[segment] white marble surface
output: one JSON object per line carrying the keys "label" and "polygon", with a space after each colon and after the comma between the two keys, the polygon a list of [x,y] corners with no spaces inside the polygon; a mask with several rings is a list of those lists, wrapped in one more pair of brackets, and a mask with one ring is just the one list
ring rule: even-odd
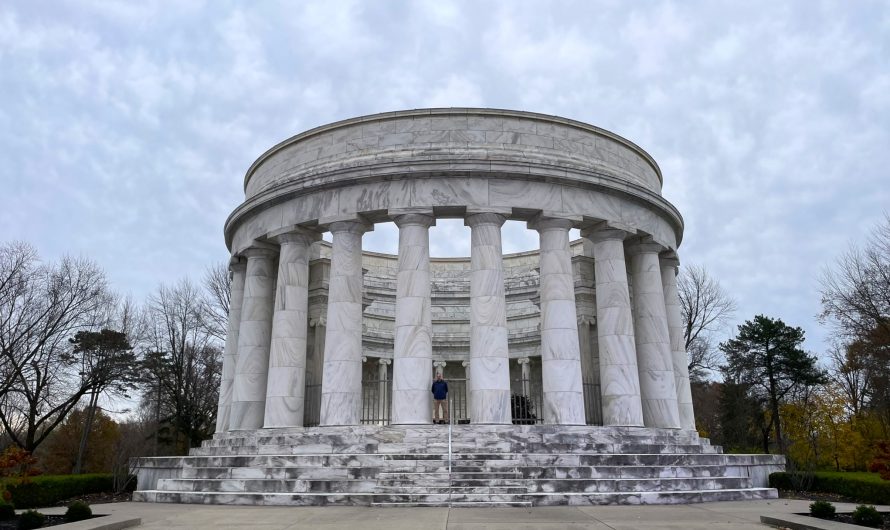
{"label": "white marble surface", "polygon": [[640,243],[629,246],[633,291],[634,325],[644,423],[646,427],[680,428],[676,389],[673,370],[673,359],[671,351],[659,256],[662,247],[654,243]]}
{"label": "white marble surface", "polygon": [[309,246],[316,237],[306,233],[289,233],[277,237],[280,247],[277,283],[275,296],[268,379],[264,420],[264,428],[303,426],[307,352],[308,322]]}
{"label": "white marble surface", "polygon": [[595,259],[596,317],[604,426],[643,426],[643,420],[639,376],[637,366],[632,313],[630,305],[623,239],[627,234],[620,230],[607,228],[582,232],[582,236],[591,239]]}
{"label": "white marble surface", "polygon": [[263,248],[246,250],[247,263],[240,325],[239,329],[237,361],[234,380],[232,405],[230,415],[230,430],[244,430],[261,428],[263,424],[272,323],[272,311],[274,291],[276,279],[276,262],[277,252]]}
{"label": "white marble surface", "polygon": [[574,291],[574,282],[569,245],[569,230],[573,223],[565,219],[541,219],[533,223],[540,236],[540,268],[541,354],[543,390],[543,417],[546,424],[585,425],[585,417],[580,354]]}
{"label": "white marble surface", "polygon": [[329,226],[332,234],[332,250],[322,382],[320,421],[322,426],[343,425],[358,425],[361,418],[362,340],[362,234],[370,228],[361,221],[339,221]]}
{"label": "white marble surface", "polygon": [[399,253],[396,291],[393,368],[392,423],[396,425],[431,423],[432,346],[431,295],[431,284],[429,250],[429,228],[434,222],[432,215],[416,214],[405,214],[395,217],[395,222],[399,229]]}
{"label": "white marble surface", "polygon": [[229,430],[230,415],[233,393],[233,387],[237,362],[237,350],[245,281],[246,263],[243,259],[229,265],[232,276],[230,288],[230,299],[226,338],[223,361],[218,410],[217,415],[216,432],[224,432]]}
{"label": "white marble surface", "polygon": [[470,323],[469,414],[471,421],[476,424],[508,424],[512,422],[510,407],[510,390],[503,263],[502,258],[501,227],[505,221],[505,216],[493,213],[475,213],[465,217],[465,224],[471,228],[471,277],[470,296],[471,314]]}
{"label": "white marble surface", "polygon": [[683,321],[677,286],[677,269],[679,262],[676,258],[661,258],[661,272],[673,365],[675,385],[676,387],[680,425],[682,429],[694,430],[696,428],[688,369],[687,353],[684,346]]}

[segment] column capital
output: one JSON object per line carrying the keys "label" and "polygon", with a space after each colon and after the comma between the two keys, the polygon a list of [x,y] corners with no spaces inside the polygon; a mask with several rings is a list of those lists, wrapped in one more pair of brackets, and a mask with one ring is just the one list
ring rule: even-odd
{"label": "column capital", "polygon": [[236,255],[231,257],[228,268],[230,272],[243,272],[246,268],[246,260]]}
{"label": "column capital", "polygon": [[323,326],[321,327],[326,326],[327,322],[326,321],[326,316],[322,315],[314,318],[311,318],[309,322],[309,327]]}
{"label": "column capital", "polygon": [[260,246],[258,245],[249,247],[241,251],[241,255],[247,258],[247,259],[266,258],[270,259],[276,257],[279,253],[277,248],[270,246]]}
{"label": "column capital", "polygon": [[676,251],[670,249],[666,251],[659,254],[660,261],[662,268],[672,267],[676,269],[680,266],[680,261]]}
{"label": "column capital", "polygon": [[328,230],[332,233],[346,232],[360,235],[366,232],[373,231],[374,225],[362,219],[356,219],[352,220],[340,220],[332,222],[328,225]]}
{"label": "column capital", "polygon": [[308,245],[321,239],[321,234],[317,231],[298,226],[294,226],[267,233],[267,238],[281,245],[296,243],[302,243]]}
{"label": "column capital", "polygon": [[633,256],[639,254],[658,254],[665,250],[664,246],[656,242],[649,236],[633,241],[626,245],[625,247],[627,254]]}
{"label": "column capital", "polygon": [[567,231],[575,226],[576,222],[580,221],[580,217],[576,218],[565,217],[554,215],[548,215],[545,213],[540,213],[527,222],[527,229],[540,231],[545,230],[555,230],[559,229]]}
{"label": "column capital", "polygon": [[393,221],[396,226],[400,228],[409,225],[418,225],[427,228],[435,225],[436,220],[434,216],[422,213],[406,213],[404,214],[400,214],[393,217]]}
{"label": "column capital", "polygon": [[609,240],[615,240],[622,241],[635,234],[635,230],[628,227],[619,226],[611,223],[602,222],[582,227],[581,232],[581,237],[588,239],[594,243]]}
{"label": "column capital", "polygon": [[386,366],[392,364],[392,359],[386,358],[382,358],[378,359],[378,364],[382,366]]}
{"label": "column capital", "polygon": [[530,363],[530,358],[528,357],[522,357],[517,359],[517,363],[521,366],[521,365],[525,365]]}
{"label": "column capital", "polygon": [[578,324],[585,325],[596,325],[596,317],[587,315],[577,315],[576,319]]}
{"label": "column capital", "polygon": [[361,362],[364,363],[368,361],[368,357],[366,356],[362,356],[361,358]]}
{"label": "column capital", "polygon": [[470,361],[462,361],[462,367],[466,368],[470,365]]}
{"label": "column capital", "polygon": [[499,227],[503,225],[507,218],[505,214],[494,212],[485,212],[471,213],[468,211],[464,221],[465,226],[468,226],[472,228],[483,225],[494,225]]}
{"label": "column capital", "polygon": [[447,363],[444,361],[434,361],[433,364],[434,367],[441,368],[439,367],[443,368],[445,367]]}

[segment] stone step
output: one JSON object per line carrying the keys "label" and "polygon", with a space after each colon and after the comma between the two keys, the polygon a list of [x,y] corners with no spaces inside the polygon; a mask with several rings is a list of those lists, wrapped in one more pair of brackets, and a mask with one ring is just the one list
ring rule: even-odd
{"label": "stone step", "polygon": [[[452,444],[452,454],[476,454],[480,452],[501,453],[601,454],[632,453],[659,454],[720,454],[720,449],[716,446],[693,444],[649,444],[627,443],[603,444],[549,444],[543,443],[513,444],[507,442],[480,447],[468,444],[464,445]],[[190,456],[262,455],[337,454],[362,454],[441,455],[448,455],[448,444],[401,444],[383,444],[375,446],[345,446],[339,447],[329,444],[306,444],[300,445],[276,444],[201,447],[190,450]]]}
{"label": "stone step", "polygon": [[337,493],[231,493],[209,492],[174,492],[155,490],[134,491],[133,500],[139,502],[160,502],[201,504],[318,506],[323,505],[382,505],[386,504],[444,506],[481,502],[486,503],[528,503],[532,505],[597,505],[620,504],[670,504],[765,499],[777,499],[777,490],[769,488],[747,488],[741,489],[638,492],[580,493],[532,493],[512,495],[393,495],[366,493],[341,494]]}
{"label": "stone step", "polygon": [[363,493],[386,492],[391,494],[454,493],[462,490],[468,493],[550,493],[579,492],[592,493],[654,491],[740,489],[751,487],[750,479],[738,477],[630,479],[537,479],[487,480],[480,476],[469,478],[452,476],[451,481],[441,477],[418,478],[414,481],[394,480],[379,481],[371,480],[301,480],[249,479],[159,479],[158,490],[165,491],[198,492],[206,491],[219,492],[272,493]]}
{"label": "stone step", "polygon": [[390,503],[386,502],[370,503],[371,507],[443,507],[470,508],[516,507],[533,507],[532,503],[528,501],[506,502],[497,502],[492,501],[488,502],[453,502],[445,504],[439,503]]}
{"label": "stone step", "polygon": [[[709,440],[699,437],[696,432],[632,427],[579,427],[540,425],[526,426],[512,425],[506,426],[462,425],[452,427],[452,440],[457,443],[470,442],[476,444],[498,443],[502,441],[524,443],[534,442],[555,443],[620,443],[629,442],[652,443],[689,443],[703,445],[709,444]],[[435,425],[403,427],[393,426],[376,426],[266,429],[218,434],[212,439],[204,442],[204,446],[271,445],[326,443],[337,445],[356,445],[395,442],[422,444],[435,441],[447,441],[448,427]]]}
{"label": "stone step", "polygon": [[[270,455],[238,455],[135,458],[136,467],[147,468],[234,467],[364,467],[393,466],[393,461],[401,460],[401,470],[408,471],[419,468],[429,469],[443,466],[447,467],[447,455],[407,455],[353,454],[349,455],[309,454],[300,455],[286,454]],[[496,455],[481,453],[473,455],[455,455],[453,462],[464,461],[472,465],[498,465],[505,464],[578,467],[583,466],[634,466],[753,465],[768,462],[783,465],[784,459],[778,455],[669,454],[552,454],[548,453]]]}
{"label": "stone step", "polygon": [[[673,465],[575,466],[519,465],[514,463],[510,466],[481,466],[461,471],[467,473],[479,473],[488,478],[528,478],[551,479],[576,478],[656,478],[713,477],[726,476],[727,465]],[[368,478],[387,479],[410,479],[436,474],[447,475],[447,465],[432,467],[430,472],[410,466],[408,471],[397,471],[395,467],[297,466],[259,467],[182,467],[178,478],[191,479],[320,479],[339,480]],[[452,472],[458,472],[461,466],[452,466]]]}

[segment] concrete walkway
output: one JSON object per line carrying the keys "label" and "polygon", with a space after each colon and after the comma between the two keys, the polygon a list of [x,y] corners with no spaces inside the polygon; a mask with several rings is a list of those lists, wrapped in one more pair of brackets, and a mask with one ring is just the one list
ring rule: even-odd
{"label": "concrete walkway", "polygon": [[[99,504],[93,506],[94,513],[142,519],[142,528],[188,529],[244,528],[252,530],[344,529],[359,530],[460,530],[502,529],[507,530],[540,529],[710,529],[714,530],[768,528],[760,523],[760,515],[779,516],[799,512],[807,512],[810,501],[777,499],[770,500],[655,506],[538,507],[534,508],[396,508],[334,507],[256,507],[134,503]],[[856,505],[837,503],[838,512],[851,511]],[[63,513],[65,508],[47,508],[42,513]],[[848,528],[844,525],[829,528]]]}

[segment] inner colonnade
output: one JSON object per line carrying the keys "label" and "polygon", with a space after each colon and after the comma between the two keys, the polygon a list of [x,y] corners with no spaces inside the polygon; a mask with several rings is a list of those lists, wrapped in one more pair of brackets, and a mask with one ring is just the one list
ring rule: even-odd
{"label": "inner colonnade", "polygon": [[[462,219],[471,232],[469,284],[469,353],[460,364],[468,389],[465,415],[472,424],[509,424],[515,420],[511,406],[510,361],[520,367],[523,394],[528,397],[531,373],[530,358],[538,357],[541,397],[537,420],[556,425],[638,426],[694,430],[694,423],[676,280],[677,254],[646,235],[601,221],[585,224],[574,218],[525,213],[528,226],[539,233],[537,284],[538,327],[531,356],[510,354],[501,227],[511,215],[510,209],[467,210]],[[274,233],[242,251],[231,261],[232,293],[217,425],[218,432],[304,426],[304,418],[315,416],[305,408],[317,407],[320,426],[360,425],[369,405],[367,392],[363,392],[363,361],[368,360],[363,344],[363,314],[369,302],[363,278],[362,237],[374,224],[361,216],[310,227],[294,227]],[[383,410],[393,425],[422,425],[431,423],[431,383],[434,371],[442,372],[447,360],[434,350],[429,235],[437,217],[431,209],[389,210],[378,222],[392,220],[399,232],[391,355],[379,358],[379,383],[391,386],[376,393],[372,407]],[[332,234],[325,315],[309,318],[311,248],[325,230]],[[593,272],[585,276],[573,272],[573,249],[590,255]],[[582,375],[592,370],[598,383],[594,400],[582,390]],[[578,309],[578,289],[592,292],[591,309]],[[582,240],[570,247],[569,229],[581,228]],[[306,362],[314,348],[320,354],[315,369]],[[320,380],[320,400],[310,395]],[[593,336],[583,332],[593,326]]]}

